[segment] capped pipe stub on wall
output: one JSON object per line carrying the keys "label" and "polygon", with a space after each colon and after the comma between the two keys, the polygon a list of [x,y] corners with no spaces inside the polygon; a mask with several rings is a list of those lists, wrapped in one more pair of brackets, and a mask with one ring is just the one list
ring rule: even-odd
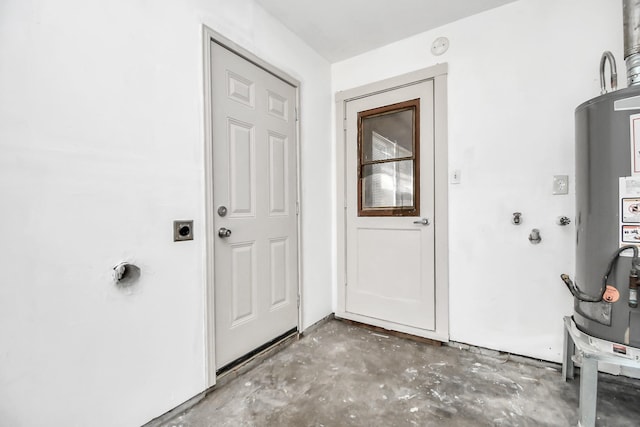
{"label": "capped pipe stub on wall", "polygon": [[540,230],[535,228],[533,230],[532,228],[530,235],[529,234],[529,239],[530,243],[534,244],[538,244],[540,243],[542,239],[540,235]]}
{"label": "capped pipe stub on wall", "polygon": [[112,273],[113,280],[117,285],[124,286],[128,286],[138,279],[141,274],[140,268],[135,265],[131,264],[127,262],[121,262],[114,266]]}

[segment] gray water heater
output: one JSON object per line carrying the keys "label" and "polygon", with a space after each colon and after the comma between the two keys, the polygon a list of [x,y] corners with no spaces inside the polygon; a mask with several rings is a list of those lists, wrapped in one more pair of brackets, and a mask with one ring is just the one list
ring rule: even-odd
{"label": "gray water heater", "polygon": [[[638,306],[638,276],[640,272],[639,248],[640,244],[640,0],[623,0],[624,53],[628,88],[617,90],[617,72],[613,55],[609,51],[603,54],[600,64],[601,95],[578,106],[575,113],[576,139],[576,281],[563,274],[562,278],[574,297],[574,320],[578,328],[589,335],[619,344],[640,347],[640,310]],[[612,90],[607,94],[605,80],[605,64],[609,61]]]}
{"label": "gray water heater", "polygon": [[575,113],[576,135],[576,278],[573,287],[576,326],[588,334],[603,339],[640,348],[640,310],[633,298],[638,266],[633,266],[633,249],[620,250],[634,244],[631,240],[627,246],[622,235],[623,230],[640,226],[634,222],[640,216],[626,215],[631,222],[624,224],[621,219],[622,209],[633,208],[633,196],[627,198],[630,202],[624,204],[620,191],[620,178],[632,177],[632,148],[631,116],[640,113],[640,85],[605,94],[584,103],[577,108]]}

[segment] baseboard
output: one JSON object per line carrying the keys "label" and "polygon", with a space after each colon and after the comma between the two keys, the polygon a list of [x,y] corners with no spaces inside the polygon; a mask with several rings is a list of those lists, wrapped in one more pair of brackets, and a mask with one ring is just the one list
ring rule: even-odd
{"label": "baseboard", "polygon": [[252,369],[290,344],[298,340],[301,334],[294,333],[264,349],[251,357],[251,358],[234,367],[216,378],[216,384],[212,386],[181,404],[162,415],[146,423],[141,427],[158,427],[170,421],[199,403],[209,394],[230,381]]}
{"label": "baseboard", "polygon": [[335,319],[335,313],[331,313],[313,324],[304,330],[300,335],[303,336],[314,331],[323,325],[329,322],[330,321]]}
{"label": "baseboard", "polygon": [[207,389],[179,405],[167,412],[143,425],[142,427],[157,427],[167,422],[190,409],[204,399],[211,389]]}

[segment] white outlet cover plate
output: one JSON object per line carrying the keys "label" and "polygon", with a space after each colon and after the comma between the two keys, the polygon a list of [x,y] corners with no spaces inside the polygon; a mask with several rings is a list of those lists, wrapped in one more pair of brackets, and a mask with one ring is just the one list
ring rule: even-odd
{"label": "white outlet cover plate", "polygon": [[456,169],[452,171],[450,177],[450,183],[453,184],[460,184],[461,180],[461,171],[458,169]]}
{"label": "white outlet cover plate", "polygon": [[553,195],[564,195],[568,194],[568,190],[569,184],[568,175],[555,175],[553,178]]}

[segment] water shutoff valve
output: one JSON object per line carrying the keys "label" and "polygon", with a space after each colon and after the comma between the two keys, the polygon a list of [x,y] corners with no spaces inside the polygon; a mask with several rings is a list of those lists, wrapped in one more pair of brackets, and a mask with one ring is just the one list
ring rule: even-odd
{"label": "water shutoff valve", "polygon": [[522,222],[522,213],[520,212],[514,212],[513,214],[512,223],[515,225],[520,225]]}

